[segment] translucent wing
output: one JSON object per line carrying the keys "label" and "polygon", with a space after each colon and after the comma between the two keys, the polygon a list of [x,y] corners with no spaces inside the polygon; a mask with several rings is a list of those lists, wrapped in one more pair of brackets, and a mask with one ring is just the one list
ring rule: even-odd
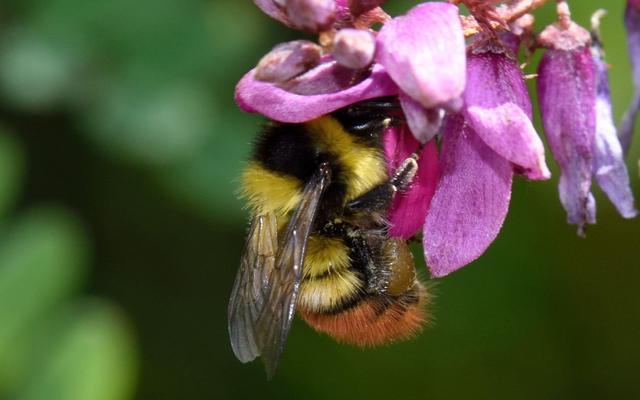
{"label": "translucent wing", "polygon": [[[260,230],[272,217],[255,217],[247,239],[247,245],[236,280],[229,308],[229,331],[234,352],[241,361],[246,362],[262,356],[269,377],[273,376],[284,347],[292,321],[295,315],[295,306],[298,295],[307,240],[311,231],[322,193],[330,181],[330,167],[324,162],[305,186],[300,203],[291,217],[285,233],[274,259],[271,252],[267,258],[268,250],[275,249],[275,234],[269,230]],[[267,223],[277,231],[277,221]],[[269,240],[264,240],[263,235],[269,235]]]}
{"label": "translucent wing", "polygon": [[277,246],[277,220],[274,213],[257,216],[253,218],[247,237],[243,254],[232,292],[228,309],[228,327],[232,348],[237,358],[243,362],[249,362],[261,354],[256,338],[256,322],[263,308],[266,290],[275,265]]}
{"label": "translucent wing", "polygon": [[257,321],[258,343],[261,350],[268,377],[273,377],[287,338],[291,324],[295,315],[295,307],[302,275],[302,270],[307,241],[314,222],[316,213],[321,196],[330,180],[330,169],[327,163],[323,163],[311,179],[307,182],[299,205],[291,217],[284,237],[276,258],[276,264],[271,283],[268,287],[263,310]]}

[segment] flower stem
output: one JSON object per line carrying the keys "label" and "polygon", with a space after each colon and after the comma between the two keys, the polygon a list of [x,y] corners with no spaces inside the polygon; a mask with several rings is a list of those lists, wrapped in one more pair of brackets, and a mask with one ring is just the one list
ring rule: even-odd
{"label": "flower stem", "polygon": [[521,0],[504,7],[504,11],[501,10],[500,13],[506,21],[510,22],[515,20],[528,13],[546,4],[548,0]]}

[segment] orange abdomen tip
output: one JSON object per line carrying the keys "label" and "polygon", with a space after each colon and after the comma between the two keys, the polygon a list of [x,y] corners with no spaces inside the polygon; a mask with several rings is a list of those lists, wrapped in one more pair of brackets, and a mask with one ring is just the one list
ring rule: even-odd
{"label": "orange abdomen tip", "polygon": [[336,314],[311,313],[307,311],[301,311],[301,315],[304,320],[318,331],[328,334],[340,342],[365,347],[370,347],[392,342],[408,339],[421,330],[428,319],[425,309],[428,303],[428,296],[423,286],[417,283],[412,290],[406,294],[394,298],[380,295],[367,297],[355,306]]}

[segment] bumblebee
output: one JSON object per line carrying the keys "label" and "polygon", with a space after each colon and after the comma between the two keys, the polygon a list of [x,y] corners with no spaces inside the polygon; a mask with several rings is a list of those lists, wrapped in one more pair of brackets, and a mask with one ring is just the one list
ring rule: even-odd
{"label": "bumblebee", "polygon": [[385,213],[396,193],[408,187],[417,171],[416,154],[410,157],[389,177],[383,157],[382,133],[390,124],[401,123],[396,102],[386,97],[358,103],[303,124],[268,123],[256,141],[253,155],[242,176],[242,194],[247,200],[253,216],[228,308],[230,341],[235,354],[242,363],[262,356],[269,378],[274,374],[296,312],[311,326],[341,342],[362,346],[373,346],[408,338],[421,328],[426,318],[424,309],[429,297],[416,277],[413,259],[406,241],[388,236]]}

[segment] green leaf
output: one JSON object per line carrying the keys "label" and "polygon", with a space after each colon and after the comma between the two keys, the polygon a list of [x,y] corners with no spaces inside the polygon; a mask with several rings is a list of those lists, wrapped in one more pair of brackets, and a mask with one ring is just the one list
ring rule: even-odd
{"label": "green leaf", "polygon": [[22,352],[16,350],[16,343],[23,343],[34,324],[43,318],[80,286],[87,267],[87,251],[88,245],[83,231],[76,219],[66,211],[45,208],[32,211],[18,220],[5,234],[0,242],[0,391],[9,387],[20,377],[20,370],[24,362]]}
{"label": "green leaf", "polygon": [[113,81],[103,95],[98,97],[93,108],[85,116],[86,129],[84,133],[101,148],[109,152],[111,156],[137,164],[156,166],[162,166],[193,157],[214,131],[214,106],[210,95],[205,88],[193,83],[171,82],[162,83],[145,81],[143,76],[136,77],[135,71],[132,76],[126,79]]}
{"label": "green leaf", "polygon": [[63,319],[64,326],[47,338],[48,347],[37,364],[25,386],[16,397],[22,400],[123,400],[132,398],[135,382],[137,366],[133,337],[128,324],[119,310],[109,303],[91,298],[72,308]]}
{"label": "green leaf", "polygon": [[0,87],[3,97],[9,100],[13,104],[26,109],[41,109],[53,106],[57,102],[67,98],[75,87],[74,83],[79,63],[76,52],[62,46],[52,43],[45,37],[36,35],[31,32],[22,30],[12,32],[4,37],[0,47]]}

